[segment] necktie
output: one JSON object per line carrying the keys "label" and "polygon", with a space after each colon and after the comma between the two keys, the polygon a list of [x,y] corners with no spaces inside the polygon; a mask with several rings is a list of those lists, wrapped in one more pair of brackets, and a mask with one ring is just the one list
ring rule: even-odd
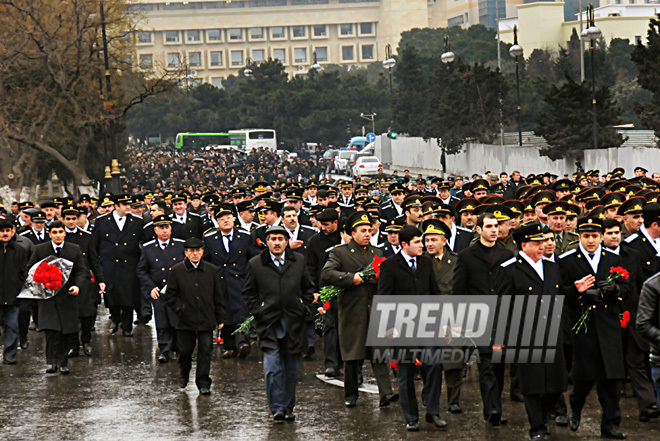
{"label": "necktie", "polygon": [[161,247],[163,251],[164,250],[166,249],[167,243],[161,243]]}
{"label": "necktie", "polygon": [[414,274],[416,271],[416,267],[415,258],[411,258],[410,261],[410,265],[413,272]]}
{"label": "necktie", "polygon": [[594,260],[593,259],[595,255],[594,253],[589,253],[589,256],[590,260]]}
{"label": "necktie", "polygon": [[277,262],[276,266],[279,272],[282,272],[283,268],[283,263],[284,263],[282,258],[276,258],[276,262]]}
{"label": "necktie", "polygon": [[[230,250],[231,235],[223,235],[223,237],[225,241],[225,247],[227,252],[231,251]],[[279,263],[279,260],[278,261]]]}
{"label": "necktie", "polygon": [[55,255],[59,257],[61,253],[61,247],[56,247],[55,252],[57,254]]}

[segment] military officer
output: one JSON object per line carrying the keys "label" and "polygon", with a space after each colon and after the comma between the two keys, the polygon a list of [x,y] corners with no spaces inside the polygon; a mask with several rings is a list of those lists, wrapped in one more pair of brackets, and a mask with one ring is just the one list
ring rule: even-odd
{"label": "military officer", "polygon": [[391,200],[381,206],[381,224],[387,224],[393,219],[404,216],[402,204],[405,197],[405,187],[399,181],[391,183],[388,187],[388,191],[391,196]]}
{"label": "military officer", "polygon": [[236,209],[238,213],[237,219],[238,221],[237,228],[249,234],[256,228],[260,225],[256,222],[254,222],[255,214],[255,204],[253,200],[248,200],[240,203],[236,205]]}
{"label": "military officer", "polygon": [[187,197],[181,193],[172,198],[173,213],[169,216],[172,220],[182,225],[182,234],[180,238],[184,240],[191,237],[201,238],[203,234],[203,227],[201,218],[198,214],[189,212],[187,209]]}
{"label": "military officer", "polygon": [[387,235],[387,242],[382,245],[383,255],[387,258],[392,256],[396,254],[400,251],[400,246],[398,234],[403,225],[403,221],[402,217],[397,219],[392,219],[385,228],[385,232]]}
{"label": "military officer", "polygon": [[639,227],[639,231],[627,237],[624,242],[639,252],[641,258],[644,280],[648,279],[660,271],[660,204],[654,203],[645,205],[642,210],[643,224]]}
{"label": "military officer", "polygon": [[564,231],[564,227],[567,213],[570,205],[565,201],[560,200],[548,204],[543,207],[543,213],[547,216],[549,228],[555,236],[556,248],[555,252],[557,256],[562,254],[569,249],[577,247],[579,236],[571,231]]}

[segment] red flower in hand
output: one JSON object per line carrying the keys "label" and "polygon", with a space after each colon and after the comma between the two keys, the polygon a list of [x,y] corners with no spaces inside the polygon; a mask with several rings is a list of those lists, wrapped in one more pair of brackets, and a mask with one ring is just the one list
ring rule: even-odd
{"label": "red flower in hand", "polygon": [[630,317],[630,313],[629,311],[625,311],[621,314],[620,323],[622,328],[626,328]]}
{"label": "red flower in hand", "polygon": [[396,359],[392,359],[390,362],[390,365],[394,371],[398,371],[398,363]]}
{"label": "red flower in hand", "polygon": [[422,364],[421,360],[420,362],[419,359],[416,358],[415,361],[415,366],[421,366]]}
{"label": "red flower in hand", "polygon": [[629,278],[629,273],[625,268],[618,266],[620,267],[611,267],[610,272],[612,274],[614,273],[618,273],[623,279],[628,280]]}
{"label": "red flower in hand", "polygon": [[380,274],[380,266],[382,262],[386,260],[386,258],[381,258],[377,256],[374,256],[374,259],[372,264],[373,270],[374,270],[376,274],[376,278],[378,279]]}
{"label": "red flower in hand", "polygon": [[330,303],[331,302],[327,301],[323,304],[323,308],[327,310],[330,309]]}

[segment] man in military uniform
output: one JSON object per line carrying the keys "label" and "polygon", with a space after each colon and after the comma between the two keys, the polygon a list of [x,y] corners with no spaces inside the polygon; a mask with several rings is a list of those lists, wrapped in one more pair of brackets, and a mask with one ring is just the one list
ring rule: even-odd
{"label": "man in military uniform", "polygon": [[254,201],[248,200],[235,205],[238,213],[237,221],[238,219],[238,226],[237,228],[249,234],[252,231],[260,225],[256,222],[254,222],[255,214],[255,206]]}
{"label": "man in military uniform", "polygon": [[95,323],[100,296],[104,292],[106,287],[100,258],[96,250],[91,246],[92,238],[91,234],[77,227],[77,222],[80,211],[72,206],[62,208],[63,223],[66,233],[65,242],[76,244],[80,247],[87,269],[85,281],[80,287],[80,292],[77,298],[78,314],[80,325],[80,339],[77,332],[69,336],[68,357],[74,357],[78,355],[80,346],[82,345],[84,354],[88,356],[92,355],[91,333]]}
{"label": "man in military uniform", "polygon": [[641,258],[642,270],[645,281],[660,271],[660,244],[658,239],[660,238],[660,204],[655,203],[645,205],[642,212],[643,218],[643,223],[640,227],[638,232],[627,237],[624,241],[626,244],[637,250]]}
{"label": "man in military uniform", "polygon": [[313,236],[317,233],[316,229],[310,226],[301,224],[298,218],[295,207],[291,206],[284,206],[281,212],[282,226],[289,232],[289,247],[296,252],[306,256],[308,243],[312,236]]}
{"label": "man in military uniform", "polygon": [[276,226],[281,224],[280,213],[282,209],[282,204],[272,199],[269,199],[264,202],[263,211],[264,223],[250,232],[253,243],[259,248],[266,248],[266,243],[267,229],[271,226]]}
{"label": "man in military uniform", "polygon": [[27,209],[23,211],[31,218],[31,227],[19,234],[32,241],[35,246],[50,240],[46,230],[46,224],[47,220],[44,212],[34,209]]}
{"label": "man in military uniform", "polygon": [[295,210],[297,219],[299,224],[311,227],[311,222],[308,215],[304,212],[303,207],[303,188],[296,188],[289,191],[287,195],[287,199],[286,206],[292,206]]}
{"label": "man in military uniform", "polygon": [[401,247],[399,241],[398,234],[403,225],[403,221],[402,217],[397,219],[392,219],[385,228],[384,230],[387,235],[387,242],[382,245],[382,248],[384,257],[388,258],[396,254],[400,251]]}
{"label": "man in military uniform", "polygon": [[512,216],[511,210],[505,206],[497,204],[493,204],[487,208],[485,212],[492,213],[498,221],[498,242],[508,249],[512,251],[514,255],[518,253],[518,248],[509,223]]}
{"label": "man in military uniform", "polygon": [[[45,213],[34,208],[24,208],[23,211],[31,220],[30,227],[21,233],[20,236],[31,241],[35,246],[44,243],[49,242],[50,238],[46,230],[46,217]],[[38,300],[19,300],[19,334],[21,343],[21,347],[27,348],[28,344],[27,336],[30,325],[30,315],[32,316],[36,329],[39,329],[38,322]]]}
{"label": "man in military uniform", "polygon": [[169,354],[176,351],[176,317],[173,310],[165,303],[167,279],[172,266],[185,260],[184,245],[185,241],[172,237],[172,220],[163,214],[155,216],[151,224],[155,231],[156,239],[144,243],[137,269],[137,275],[140,282],[140,287],[143,297],[149,299],[153,306],[159,351],[157,362],[166,364],[169,360]]}
{"label": "man in military uniform", "polygon": [[234,209],[231,204],[220,204],[217,208],[215,214],[218,224],[218,229],[209,231],[204,235],[205,253],[204,259],[208,261],[217,267],[223,294],[226,314],[225,325],[221,332],[224,344],[223,358],[246,357],[250,352],[250,344],[247,336],[241,333],[233,334],[248,315],[248,309],[242,296],[242,292],[249,259],[256,255],[257,251],[253,246],[249,234],[235,228]]}
{"label": "man in military uniform", "polygon": [[[451,295],[454,271],[458,254],[450,250],[447,246],[447,238],[451,235],[451,231],[445,223],[435,219],[431,219],[423,222],[422,229],[424,236],[424,242],[427,254],[433,258],[435,278],[441,295]],[[460,406],[460,398],[463,380],[463,362],[442,362],[442,368],[444,372],[447,391],[447,395],[448,411],[453,414],[458,414],[463,412]]]}
{"label": "man in military uniform", "polygon": [[404,216],[402,204],[405,198],[405,187],[399,182],[393,182],[388,187],[388,191],[391,196],[390,202],[386,203],[381,206],[381,217],[382,219],[381,224],[387,224],[393,219]]}
{"label": "man in military uniform", "polygon": [[448,243],[447,244],[451,250],[457,253],[470,246],[473,234],[470,230],[460,227],[456,225],[454,211],[453,207],[442,204],[436,209],[437,218],[445,223],[451,229],[451,235],[448,239]]}
{"label": "man in military uniform", "polygon": [[[366,341],[372,297],[376,291],[376,285],[364,280],[359,273],[372,263],[374,256],[383,257],[380,249],[369,244],[371,236],[371,221],[366,213],[355,212],[346,220],[353,239],[347,244],[333,248],[321,273],[322,283],[326,285],[333,285],[345,289],[338,297],[338,325],[341,353],[344,360],[345,406],[355,407],[358,397],[358,371],[364,359],[371,358],[371,348],[366,347]],[[372,366],[378,385],[381,406],[387,406],[395,397],[392,391],[388,367],[386,363],[372,361]]]}
{"label": "man in military uniform", "polygon": [[455,206],[455,210],[459,217],[461,222],[457,225],[473,232],[476,224],[477,216],[474,211],[479,205],[479,202],[473,198],[462,198]]}
{"label": "man in military uniform", "polygon": [[547,216],[548,222],[548,226],[554,235],[555,236],[556,248],[555,255],[561,255],[569,249],[577,247],[579,236],[572,232],[564,231],[564,227],[566,219],[566,214],[569,208],[569,204],[564,201],[555,201],[544,206],[543,213]]}
{"label": "man in military uniform", "polygon": [[[123,336],[132,336],[133,310],[137,310],[138,316],[151,311],[151,305],[143,307],[136,270],[140,255],[140,245],[144,223],[142,219],[129,213],[131,200],[129,195],[124,194],[115,196],[115,209],[110,213],[97,218],[94,232],[92,236],[92,246],[100,256],[106,284],[106,306],[110,308],[112,323],[111,330],[113,334],[117,332],[121,323]],[[142,316],[143,322],[150,317]]]}
{"label": "man in military uniform", "polygon": [[402,205],[404,212],[405,220],[405,224],[415,226],[422,222],[423,218],[423,212],[422,208],[423,206],[420,195],[412,194],[405,198]]}
{"label": "man in military uniform", "polygon": [[203,227],[201,219],[198,214],[187,211],[187,197],[182,194],[172,197],[172,205],[174,212],[169,216],[173,221],[183,225],[182,230],[182,235],[181,239],[186,239],[192,237],[202,238],[203,232]]}
{"label": "man in military uniform", "polygon": [[644,221],[642,213],[643,209],[646,204],[646,200],[642,197],[632,197],[625,202],[618,208],[617,213],[619,216],[623,216],[622,236],[622,240],[626,240],[630,236],[638,232]]}

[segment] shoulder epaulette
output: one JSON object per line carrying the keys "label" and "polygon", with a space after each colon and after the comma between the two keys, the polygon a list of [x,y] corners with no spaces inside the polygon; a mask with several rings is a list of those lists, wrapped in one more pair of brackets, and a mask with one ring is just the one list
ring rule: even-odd
{"label": "shoulder epaulette", "polygon": [[501,266],[502,267],[504,268],[507,267],[512,264],[516,262],[516,257],[513,257],[508,260],[502,263]]}
{"label": "shoulder epaulette", "polygon": [[84,234],[91,235],[92,233],[88,231],[80,229],[79,227],[78,230],[81,234]]}
{"label": "shoulder epaulette", "polygon": [[155,243],[155,239],[151,240],[143,244],[143,247],[148,246],[149,246]]}
{"label": "shoulder epaulette", "polygon": [[176,242],[185,243],[185,240],[177,238],[172,238],[173,242]]}
{"label": "shoulder epaulette", "polygon": [[131,213],[132,216],[139,219],[143,220],[143,217],[135,214],[133,213]]}
{"label": "shoulder epaulette", "polygon": [[314,227],[306,225],[302,225],[301,223],[300,227],[306,229],[311,230],[315,232],[319,232],[317,231],[319,230]]}
{"label": "shoulder epaulette", "polygon": [[457,227],[456,225],[457,230],[461,230],[468,233],[473,233],[472,231],[468,229],[457,225]]}
{"label": "shoulder epaulette", "polygon": [[633,234],[629,236],[625,239],[623,240],[627,243],[630,243],[636,239],[639,235],[638,233],[633,233]]}
{"label": "shoulder epaulette", "polygon": [[332,246],[326,249],[325,252],[328,252],[335,248],[345,245],[347,244],[338,244],[333,246]]}
{"label": "shoulder epaulette", "polygon": [[152,226],[153,222],[153,221],[148,222],[150,223],[145,224],[143,228],[148,228],[146,227]]}
{"label": "shoulder epaulette", "polygon": [[605,251],[609,252],[613,254],[617,255],[614,251],[608,248],[603,247],[602,249]]}
{"label": "shoulder epaulette", "polygon": [[579,238],[578,240],[572,241],[570,241],[568,245],[570,246],[575,244],[579,242]]}
{"label": "shoulder epaulette", "polygon": [[383,204],[381,207],[381,209],[385,209],[393,207],[392,206],[392,204],[388,202],[388,203]]}
{"label": "shoulder epaulette", "polygon": [[559,256],[557,257],[560,259],[562,259],[576,252],[577,252],[577,248],[576,248],[569,250],[565,252]]}
{"label": "shoulder epaulette", "polygon": [[111,212],[109,213],[105,213],[107,214],[101,215],[96,217],[96,220],[105,219],[103,218],[107,218],[113,213]]}
{"label": "shoulder epaulette", "polygon": [[21,233],[18,234],[21,236],[25,236],[29,234],[32,230],[27,230]]}
{"label": "shoulder epaulette", "polygon": [[188,212],[188,215],[200,217],[199,214],[192,212]]}
{"label": "shoulder epaulette", "polygon": [[218,230],[214,227],[209,229],[204,232],[204,237],[210,237],[216,234]]}

